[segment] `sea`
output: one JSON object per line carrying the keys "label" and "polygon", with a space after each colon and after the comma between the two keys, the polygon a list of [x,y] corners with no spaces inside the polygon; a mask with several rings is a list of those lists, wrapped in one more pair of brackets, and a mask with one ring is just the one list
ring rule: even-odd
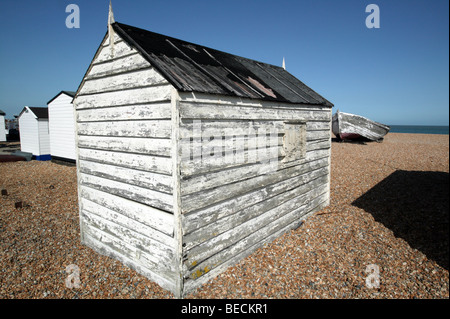
{"label": "sea", "polygon": [[436,134],[449,135],[449,126],[430,126],[410,125],[390,125],[391,129],[390,132],[395,133],[400,133],[421,134]]}

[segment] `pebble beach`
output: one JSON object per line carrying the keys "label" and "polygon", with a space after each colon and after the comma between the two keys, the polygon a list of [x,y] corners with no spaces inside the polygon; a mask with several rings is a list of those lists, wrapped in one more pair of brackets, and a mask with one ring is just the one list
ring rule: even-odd
{"label": "pebble beach", "polygon": [[[434,135],[389,133],[382,143],[362,143],[332,142],[331,201],[329,206],[309,218],[298,228],[265,245],[197,290],[186,298],[251,299],[441,299],[449,297],[449,135]],[[173,295],[141,275],[112,259],[98,254],[80,243],[77,192],[76,168],[48,162],[28,162],[0,163],[0,189],[5,191],[0,197],[0,299],[172,299]],[[76,266],[79,271],[79,287],[67,287],[66,280],[70,274],[68,266]]]}

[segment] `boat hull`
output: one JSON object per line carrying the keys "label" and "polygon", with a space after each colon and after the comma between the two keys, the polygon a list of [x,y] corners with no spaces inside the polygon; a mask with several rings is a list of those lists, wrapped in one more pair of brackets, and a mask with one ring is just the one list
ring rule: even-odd
{"label": "boat hull", "polygon": [[390,130],[389,126],[376,122],[361,116],[337,111],[333,117],[332,126],[332,130],[335,136],[340,139],[345,140],[359,140],[378,141],[382,141],[386,134],[388,134]]}

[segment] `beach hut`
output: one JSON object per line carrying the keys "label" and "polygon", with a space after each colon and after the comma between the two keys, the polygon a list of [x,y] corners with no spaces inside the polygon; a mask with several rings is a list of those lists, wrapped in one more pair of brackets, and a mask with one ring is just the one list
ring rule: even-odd
{"label": "beach hut", "polygon": [[75,127],[74,112],[72,102],[75,92],[69,91],[61,91],[47,103],[48,107],[49,119],[50,147],[52,159],[60,160],[68,162],[75,162],[76,158],[75,143]]}
{"label": "beach hut", "polygon": [[5,118],[6,113],[4,111],[0,110],[0,142],[5,142],[7,140],[6,135]]}
{"label": "beach hut", "polygon": [[30,107],[26,106],[19,115],[19,126],[21,146],[21,151],[27,153],[31,153],[36,160],[43,161],[51,160],[50,149],[50,144],[48,112],[48,108],[40,107]]}
{"label": "beach hut", "polygon": [[171,291],[178,297],[183,297],[266,243],[299,226],[304,219],[328,205],[330,197],[330,172],[332,104],[281,67],[259,62],[119,23],[112,23],[82,81],[75,97],[78,156],[77,162],[81,236],[82,242],[96,251],[115,258]]}

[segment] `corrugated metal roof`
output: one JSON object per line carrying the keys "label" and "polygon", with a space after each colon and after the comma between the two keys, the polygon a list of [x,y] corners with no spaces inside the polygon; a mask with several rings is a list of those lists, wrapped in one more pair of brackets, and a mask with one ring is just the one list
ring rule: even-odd
{"label": "corrugated metal roof", "polygon": [[129,44],[134,47],[174,86],[181,91],[228,95],[247,98],[301,104],[312,104],[332,107],[334,105],[328,101],[281,67],[271,65],[241,57],[152,32],[116,22],[113,26],[114,30]]}

